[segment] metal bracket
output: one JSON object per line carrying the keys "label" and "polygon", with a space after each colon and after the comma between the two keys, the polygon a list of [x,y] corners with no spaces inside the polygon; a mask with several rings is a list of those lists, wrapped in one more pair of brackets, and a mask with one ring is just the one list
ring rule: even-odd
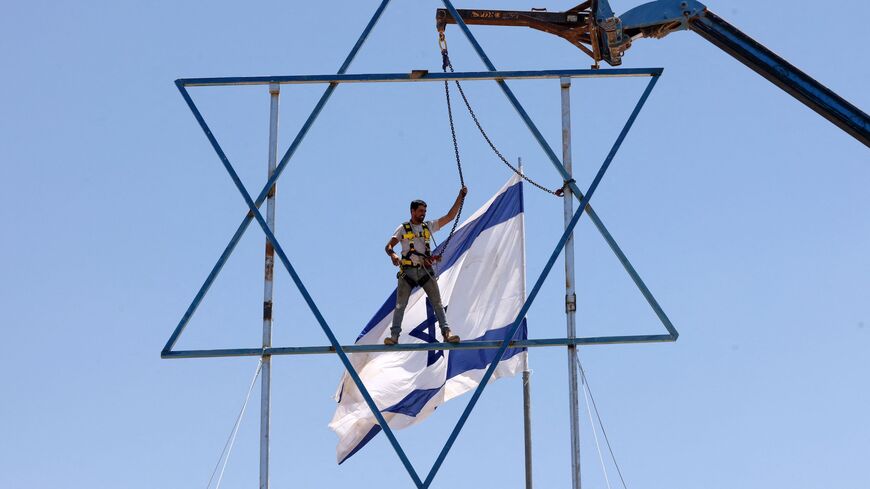
{"label": "metal bracket", "polygon": [[565,308],[566,312],[576,312],[576,294],[565,295]]}
{"label": "metal bracket", "polygon": [[643,33],[644,37],[659,38],[677,30],[686,30],[690,19],[701,15],[708,8],[703,4],[695,0],[658,0],[638,6],[627,11],[620,16],[622,27],[630,36],[635,37],[639,32]]}

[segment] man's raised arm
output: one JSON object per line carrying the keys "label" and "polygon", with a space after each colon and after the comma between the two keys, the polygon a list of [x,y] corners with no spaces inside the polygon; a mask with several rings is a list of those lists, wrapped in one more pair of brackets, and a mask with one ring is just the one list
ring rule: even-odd
{"label": "man's raised arm", "polygon": [[468,191],[467,187],[463,186],[460,190],[453,205],[446,215],[440,218],[436,221],[440,229],[450,223],[456,216],[463,201]]}

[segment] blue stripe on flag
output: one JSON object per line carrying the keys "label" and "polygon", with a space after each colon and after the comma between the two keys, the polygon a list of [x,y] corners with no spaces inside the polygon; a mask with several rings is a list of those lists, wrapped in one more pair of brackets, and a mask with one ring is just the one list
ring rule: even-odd
{"label": "blue stripe on flag", "polygon": [[[444,254],[442,261],[438,266],[439,274],[451,267],[472,244],[477,237],[484,231],[508,220],[523,212],[523,204],[522,183],[517,183],[495,198],[489,208],[479,217],[456,231],[452,239],[456,246]],[[435,249],[434,255],[443,252],[444,242]]]}
{"label": "blue stripe on flag", "polygon": [[394,405],[383,410],[386,412],[392,412],[414,417],[419,413],[430,399],[438,393],[443,386],[431,389],[416,389],[409,394],[403,399]]}
{"label": "blue stripe on flag", "polygon": [[[449,379],[469,371],[483,369],[489,366],[498,350],[492,349],[483,349],[479,350],[452,350],[447,353],[447,378]],[[404,414],[406,416],[417,416],[429,400],[440,391],[444,384],[440,386],[433,389],[415,389],[402,400],[383,410],[384,412]],[[482,337],[467,341],[485,341],[502,340],[510,327],[510,324],[501,328],[489,330]],[[526,320],[524,319],[514,336],[515,340],[523,340],[527,338]],[[527,348],[508,348],[502,358],[502,362],[519,353],[525,352]]]}
{"label": "blue stripe on flag", "polygon": [[[448,379],[472,370],[483,369],[487,367],[495,357],[497,349],[480,349],[478,350],[453,350],[448,352],[448,362],[447,375]],[[427,402],[440,391],[443,385],[437,388],[429,389],[415,389],[399,402],[383,410],[383,412],[392,412],[414,417],[418,415]],[[468,341],[482,341],[503,340],[510,325],[500,328],[488,331],[482,336]],[[514,339],[527,339],[527,324],[524,318],[520,327],[514,335]],[[506,360],[528,349],[525,348],[510,348],[505,351],[502,361]]]}
{"label": "blue stripe on flag", "polygon": [[[497,349],[483,349],[479,350],[453,350],[448,352],[448,360],[447,379],[471,370],[485,369],[494,358]],[[392,412],[412,417],[416,417],[427,403],[443,388],[444,384],[436,388],[428,389],[415,389],[399,402],[381,411],[383,412]],[[482,336],[469,341],[480,341],[503,340],[510,325],[501,328],[490,330]],[[381,431],[380,425],[375,425],[357,445],[339,464],[351,457],[364,446]],[[527,324],[524,318],[513,339],[527,339]],[[513,348],[506,350],[502,362],[528,349],[525,348]]]}
{"label": "blue stripe on flag", "polygon": [[380,425],[375,424],[371,429],[365,436],[357,446],[345,456],[342,460],[338,462],[339,465],[345,461],[356,453],[372,439],[382,430]]}
{"label": "blue stripe on flag", "polygon": [[[443,255],[443,259],[437,270],[438,275],[450,268],[471,246],[474,241],[483,231],[502,223],[518,215],[523,212],[523,203],[522,184],[518,183],[506,189],[503,193],[496,197],[486,212],[473,221],[456,231],[451,241],[455,245]],[[395,306],[396,290],[394,289],[390,296],[360,333],[356,341],[358,341],[373,328],[392,312]],[[444,242],[435,249],[434,255],[442,252]]]}
{"label": "blue stripe on flag", "polygon": [[394,289],[388,298],[361,332],[355,342],[357,342],[381,321],[391,313],[395,307],[397,293],[397,289]]}
{"label": "blue stripe on flag", "polygon": [[[449,379],[468,371],[487,368],[492,361],[498,350],[496,349],[479,349],[477,350],[453,350],[449,352],[448,357],[447,378]],[[478,338],[462,341],[482,341],[503,340],[510,326],[510,325],[497,329],[489,330],[482,336]],[[527,339],[527,324],[524,318],[513,339]],[[526,348],[510,348],[505,351],[502,361],[506,360],[517,354],[527,350]]]}

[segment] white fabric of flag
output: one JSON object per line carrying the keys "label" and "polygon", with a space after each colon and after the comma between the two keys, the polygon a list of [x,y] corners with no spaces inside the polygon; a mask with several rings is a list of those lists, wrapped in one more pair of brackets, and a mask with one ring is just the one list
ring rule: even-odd
{"label": "white fabric of flag", "polygon": [[[522,181],[515,175],[492,198],[465,221],[456,231],[435,272],[450,328],[463,342],[503,340],[525,301],[525,261]],[[430,415],[438,405],[476,388],[495,355],[496,349],[399,352],[350,353],[350,360],[392,430],[401,429],[421,421]],[[337,462],[341,463],[355,453],[382,430],[353,381],[345,371],[335,396],[338,406],[329,427],[338,435]],[[403,321],[400,343],[435,343],[443,341],[431,305],[420,287],[412,290]],[[395,289],[358,337],[356,344],[381,344],[389,334],[396,296]],[[514,375],[526,368],[527,356],[525,347],[506,351],[492,379]],[[527,339],[525,319],[513,339]],[[434,252],[441,253],[441,245]]]}

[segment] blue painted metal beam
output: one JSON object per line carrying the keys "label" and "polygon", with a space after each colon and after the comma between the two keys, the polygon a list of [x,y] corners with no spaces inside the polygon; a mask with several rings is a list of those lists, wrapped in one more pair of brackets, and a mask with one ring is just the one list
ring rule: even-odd
{"label": "blue painted metal beam", "polygon": [[[160,355],[166,359],[235,357],[272,355],[301,355],[336,354],[336,349],[332,346],[310,346],[306,347],[285,347],[197,350],[177,350]],[[673,336],[668,334],[638,335],[536,339],[511,341],[508,348],[523,348],[612,344],[651,343],[656,342],[671,342],[675,340]],[[393,345],[365,344],[341,345],[342,350],[347,353],[413,351],[469,350],[496,349],[502,345],[502,341],[471,341],[459,343],[412,343]]]}
{"label": "blue painted metal beam", "polygon": [[599,70],[583,69],[557,70],[486,71],[478,72],[428,73],[418,76],[407,73],[360,74],[297,75],[287,76],[231,77],[191,78],[179,79],[175,82],[187,87],[246,85],[268,85],[273,83],[284,84],[362,83],[399,82],[430,82],[509,79],[549,79],[566,77],[573,78],[612,78],[657,76],[662,73],[663,68],[640,68],[638,69],[603,69]]}

